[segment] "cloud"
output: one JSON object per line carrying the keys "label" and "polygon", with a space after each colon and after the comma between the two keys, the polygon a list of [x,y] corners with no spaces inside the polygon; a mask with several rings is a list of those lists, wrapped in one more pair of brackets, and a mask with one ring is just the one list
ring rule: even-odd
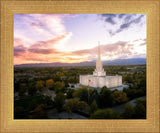
{"label": "cloud", "polygon": [[57,42],[60,42],[66,39],[67,38],[71,37],[72,33],[68,32],[70,33],[65,33],[60,35],[56,35],[58,36],[52,38],[48,40],[42,41],[38,41],[33,44],[31,44],[33,45],[29,47],[32,49],[40,49],[40,48],[44,49],[49,48],[53,48],[54,46],[55,45],[59,43]]}
{"label": "cloud", "polygon": [[[69,49],[64,49],[67,47],[65,42],[72,37],[72,32],[67,32],[64,23],[64,19],[67,19],[71,17],[76,17],[76,15],[69,15],[61,14],[63,15],[55,14],[27,14],[25,15],[20,15],[22,20],[20,21],[16,21],[16,25],[20,27],[15,30],[14,47],[14,54],[15,64],[25,63],[56,62],[71,62],[90,61],[96,59],[97,51],[97,46],[90,49],[85,49],[69,52],[65,52]],[[116,34],[124,30],[129,28],[130,26],[141,22],[142,16],[140,19],[140,15],[128,14],[102,14],[100,15],[105,23],[109,24],[111,28],[109,32],[112,34]],[[102,60],[107,60],[125,57],[128,57],[135,54],[135,48],[133,44],[129,44],[129,42],[125,42],[120,41],[115,43],[101,45]],[[143,41],[134,42],[137,46],[141,47],[142,52],[144,48],[143,45],[145,45]],[[116,27],[113,31],[112,27]],[[74,38],[72,43],[70,44],[74,44]],[[21,26],[21,22],[24,24]],[[140,54],[138,51],[136,54]],[[118,22],[121,21],[121,23]],[[76,41],[75,44],[76,46]]]}
{"label": "cloud", "polygon": [[[130,22],[125,23],[120,26],[120,28],[115,32],[118,33],[125,29],[129,28],[132,24],[136,24],[140,22],[141,18],[145,15],[142,15],[138,17],[137,18],[130,21],[129,21],[131,19],[129,18],[128,17],[129,20],[126,21],[128,21]],[[131,16],[130,15],[130,17],[131,17]]]}
{"label": "cloud", "polygon": [[43,23],[39,22],[40,23],[33,22],[32,21],[31,26],[43,27],[45,25]]}
{"label": "cloud", "polygon": [[26,47],[22,46],[24,45],[21,45],[14,47],[14,56],[19,56],[26,51]]}
{"label": "cloud", "polygon": [[[103,60],[109,60],[123,58],[130,58],[136,56],[136,57],[144,55],[146,49],[141,47],[142,45],[145,46],[145,43],[134,44],[134,43],[132,44],[128,42],[121,41],[117,41],[119,42],[109,44],[105,44],[100,46],[101,50],[101,55]],[[98,47],[95,47],[91,49],[87,49],[75,51],[70,54],[73,56],[78,56],[85,57],[86,60],[84,61],[91,61],[97,59],[97,56],[96,58],[98,51],[97,52],[98,48]]]}
{"label": "cloud", "polygon": [[[14,33],[14,37],[20,37],[20,36],[25,38],[29,38],[33,41],[37,41],[41,39],[47,39],[51,38],[67,33],[66,29],[63,23],[64,23],[64,19],[67,19],[71,17],[75,17],[78,15],[62,14],[22,14],[15,14],[14,17],[14,29],[15,29]],[[22,31],[23,29],[23,33]]]}
{"label": "cloud", "polygon": [[65,25],[64,27],[63,20],[65,18],[76,17],[77,15],[78,14],[73,15],[75,14],[59,14],[61,15],[57,14],[28,14],[30,20],[30,17],[32,17],[32,21],[33,21],[31,24],[32,26],[40,28],[38,27],[46,27],[42,29],[45,30],[49,31],[47,30],[49,30],[51,34],[52,33],[57,35],[64,34],[66,32]]}
{"label": "cloud", "polygon": [[56,49],[55,46],[57,45],[61,45],[61,43],[60,42],[67,39],[71,36],[71,33],[63,33],[65,34],[57,35],[57,36],[50,39],[49,40],[39,41],[34,42],[33,44],[27,47],[24,46],[26,45],[22,42],[24,42],[22,38],[15,38],[14,41],[14,52],[15,64],[24,63],[24,62],[33,61],[50,61],[54,59],[55,57],[53,56],[58,56],[58,54],[61,58],[63,53],[64,55],[64,52],[62,52]]}
{"label": "cloud", "polygon": [[134,19],[134,16],[135,18],[137,14],[125,14],[124,17],[124,22],[126,23],[130,21],[132,19]]}
{"label": "cloud", "polygon": [[41,54],[49,54],[57,52],[56,51],[52,49],[28,49],[29,52]]}
{"label": "cloud", "polygon": [[117,25],[115,26],[117,27],[120,27],[115,30],[112,30],[116,27],[114,26],[113,29],[111,26],[110,29],[109,28],[108,33],[112,36],[125,30],[129,28],[134,24],[139,24],[144,16],[144,14],[101,14],[101,16],[104,20],[105,22],[113,25]]}
{"label": "cloud", "polygon": [[[108,60],[116,58],[120,58],[121,56],[130,57],[128,56],[133,55],[134,47],[134,45],[132,44],[128,44],[128,42],[124,42],[120,41],[115,43],[109,44],[101,45],[101,53],[102,57],[103,57]],[[95,59],[96,55],[97,55],[98,51],[97,52],[98,47],[95,47],[91,49],[87,49],[75,51],[71,53],[73,57],[74,56],[84,56],[88,59],[92,60]]]}
{"label": "cloud", "polygon": [[20,56],[22,53],[26,52],[26,46],[25,48],[24,43],[25,41],[19,38],[14,38],[14,56]]}
{"label": "cloud", "polygon": [[123,18],[126,14],[120,14],[119,13],[118,18]]}
{"label": "cloud", "polygon": [[139,46],[143,46],[146,45],[146,42],[142,43],[140,43]]}
{"label": "cloud", "polygon": [[60,56],[65,53],[60,51],[63,46],[68,39],[72,36],[72,32],[67,32],[63,24],[64,18],[67,19],[71,17],[75,17],[78,15],[66,14],[60,14],[62,15],[56,14],[18,14],[14,15],[14,30],[14,59],[15,64],[25,63],[26,62],[30,62],[30,63],[35,61],[44,62],[50,61],[54,59],[58,59],[58,58],[54,56]]}
{"label": "cloud", "polygon": [[114,18],[118,15],[114,14],[101,14],[101,16],[106,20],[104,21],[113,25],[117,23],[115,22]]}
{"label": "cloud", "polygon": [[[21,60],[21,63],[39,63],[50,62],[48,63],[54,62],[73,63],[77,62],[90,61],[97,59],[98,47],[94,47],[90,49],[86,49],[69,52],[59,51],[57,49],[53,48],[47,48],[45,49],[41,47],[37,47],[31,48],[32,47],[26,48],[24,47],[20,45],[21,46],[15,47],[15,64],[19,64]],[[136,49],[142,45],[145,45],[143,44],[139,44],[135,46],[135,44],[131,44],[128,42],[119,41],[115,43],[101,45],[101,55],[103,60],[109,60],[121,58],[128,58],[144,54],[135,50]]]}
{"label": "cloud", "polygon": [[15,36],[14,41],[14,46],[22,45],[23,43],[21,39],[20,38],[16,38]]}
{"label": "cloud", "polygon": [[[25,45],[27,47],[32,43],[34,43],[29,39],[25,39],[27,38],[20,36],[22,37],[14,37],[14,47],[21,45]],[[22,40],[22,38],[23,38],[23,39]]]}

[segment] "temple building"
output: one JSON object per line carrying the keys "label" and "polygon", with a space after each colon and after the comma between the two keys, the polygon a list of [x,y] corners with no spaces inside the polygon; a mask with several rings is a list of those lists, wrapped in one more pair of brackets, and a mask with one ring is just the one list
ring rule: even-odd
{"label": "temple building", "polygon": [[100,49],[100,45],[98,45],[98,58],[96,62],[96,68],[93,73],[93,75],[80,75],[80,79],[79,77],[80,83],[81,85],[93,87],[97,88],[101,88],[105,86],[109,88],[118,87],[118,86],[122,86],[122,76],[117,75],[113,76],[107,76],[106,73],[103,68],[103,64],[101,60]]}

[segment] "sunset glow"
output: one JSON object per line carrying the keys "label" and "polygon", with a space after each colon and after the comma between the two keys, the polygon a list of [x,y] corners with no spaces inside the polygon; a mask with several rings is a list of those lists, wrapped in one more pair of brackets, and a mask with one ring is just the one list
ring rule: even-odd
{"label": "sunset glow", "polygon": [[76,63],[86,61],[91,61],[96,60],[97,52],[98,41],[100,41],[101,47],[102,60],[108,60],[130,58],[146,58],[146,14],[15,14],[14,17],[14,64],[35,63],[52,63],[56,62],[71,63]]}

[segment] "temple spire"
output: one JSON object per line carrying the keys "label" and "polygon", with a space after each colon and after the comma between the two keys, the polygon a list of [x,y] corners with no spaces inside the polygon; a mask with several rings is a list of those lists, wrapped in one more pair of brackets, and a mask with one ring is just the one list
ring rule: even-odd
{"label": "temple spire", "polygon": [[100,49],[100,43],[98,40],[98,55],[96,63],[96,68],[94,72],[93,73],[94,76],[105,76],[106,74],[106,73],[103,68],[103,64],[101,60]]}
{"label": "temple spire", "polygon": [[100,42],[98,40],[98,60],[101,60],[100,49]]}

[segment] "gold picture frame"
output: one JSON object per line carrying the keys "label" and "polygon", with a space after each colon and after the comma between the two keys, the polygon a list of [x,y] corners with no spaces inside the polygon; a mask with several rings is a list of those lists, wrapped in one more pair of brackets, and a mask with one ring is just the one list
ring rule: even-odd
{"label": "gold picture frame", "polygon": [[[49,133],[54,132],[156,132],[160,132],[159,124],[160,122],[159,112],[160,106],[159,107],[160,99],[160,60],[160,40],[159,36],[160,22],[160,0],[107,0],[109,1],[101,0],[91,0],[93,1],[85,0],[68,0],[51,0],[47,1],[43,0],[36,1],[26,0],[21,1],[19,0],[1,0],[1,38],[0,55],[1,59],[0,66],[0,107],[0,132],[5,133],[13,133],[20,132],[18,133],[45,132]],[[142,120],[140,119],[124,120],[64,120],[29,120],[31,119],[23,120],[14,120],[13,117],[14,105],[13,107],[14,100],[13,87],[14,89],[13,80],[14,74],[13,57],[14,53],[13,49],[13,36],[14,32],[13,25],[13,15],[17,13],[71,13],[141,13],[146,14],[147,18],[147,80],[147,118]]]}

